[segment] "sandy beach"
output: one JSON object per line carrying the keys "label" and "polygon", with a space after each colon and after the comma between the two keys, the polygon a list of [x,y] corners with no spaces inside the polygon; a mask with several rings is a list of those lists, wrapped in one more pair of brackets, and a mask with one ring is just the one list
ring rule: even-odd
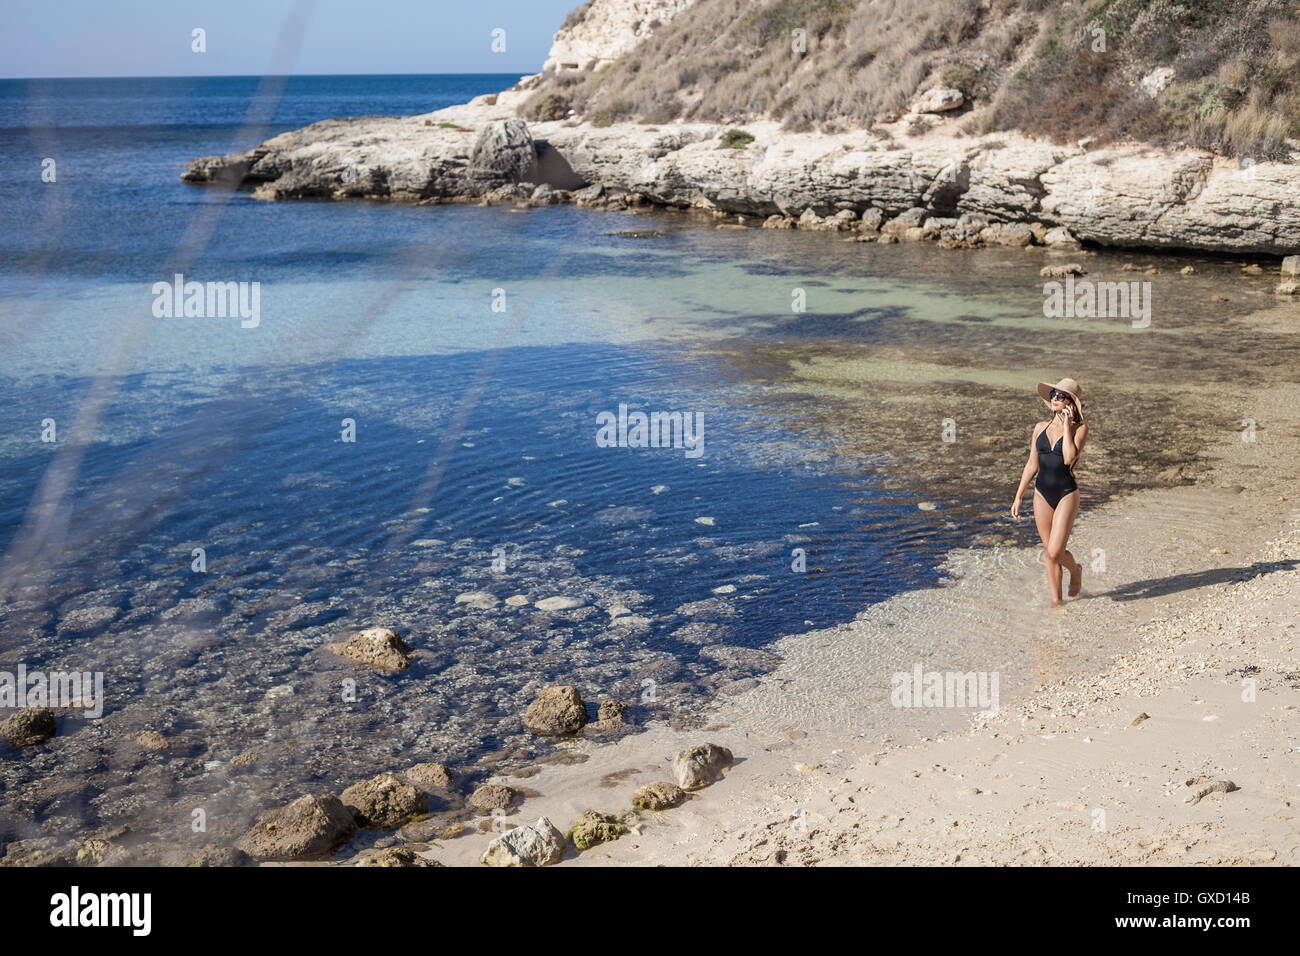
{"label": "sandy beach", "polygon": [[[731,748],[737,761],[724,778],[674,810],[643,814],[631,834],[578,855],[571,847],[562,865],[912,865],[1296,864],[1300,859],[1295,803],[1300,796],[1300,656],[1297,651],[1300,484],[1287,451],[1300,435],[1299,386],[1273,385],[1254,390],[1240,416],[1260,423],[1253,443],[1228,423],[1206,424],[1215,434],[1196,484],[1139,492],[1081,512],[1071,547],[1089,569],[1081,598],[1051,610],[1037,549],[998,548],[993,558],[958,551],[948,561],[949,581],[942,588],[909,592],[870,608],[848,625],[786,637],[777,648],[784,662],[757,685],[724,698],[701,730],[678,731],[659,723],[615,743],[571,742],[577,764],[549,764],[514,784],[530,794],[508,822],[532,823],[542,814],[564,828],[583,810],[627,811],[636,786],[670,778],[670,760],[681,749],[707,741]],[[899,709],[889,705],[889,676],[915,663],[928,670],[995,671],[1000,675],[1000,704],[995,716],[958,708]],[[474,864],[493,834],[472,831],[428,854],[450,865]],[[1258,312],[1252,321],[1275,335],[1296,335],[1294,305]],[[930,637],[923,657],[896,636],[919,633]]]}

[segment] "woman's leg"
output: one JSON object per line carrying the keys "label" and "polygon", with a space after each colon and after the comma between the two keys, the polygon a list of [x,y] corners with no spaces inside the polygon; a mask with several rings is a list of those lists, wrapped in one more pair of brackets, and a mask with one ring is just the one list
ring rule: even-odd
{"label": "woman's leg", "polygon": [[1051,539],[1054,523],[1055,509],[1048,505],[1041,493],[1035,490],[1033,499],[1035,522],[1044,546],[1044,555],[1052,606],[1062,604],[1061,589],[1061,565],[1058,559],[1052,554]]}
{"label": "woman's leg", "polygon": [[1080,495],[1077,490],[1062,498],[1054,511],[1050,532],[1046,548],[1047,555],[1069,570],[1070,576],[1070,596],[1076,595],[1081,584],[1082,568],[1066,546],[1078,512]]}

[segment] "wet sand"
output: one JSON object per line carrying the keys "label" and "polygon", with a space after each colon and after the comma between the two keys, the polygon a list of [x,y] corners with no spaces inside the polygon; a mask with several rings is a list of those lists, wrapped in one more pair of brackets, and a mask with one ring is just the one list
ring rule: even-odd
{"label": "wet sand", "polygon": [[[659,722],[614,744],[574,741],[565,747],[588,758],[578,765],[548,765],[526,779],[531,795],[509,821],[530,824],[543,814],[565,829],[581,810],[626,811],[636,786],[670,778],[669,761],[680,749],[709,740],[731,748],[738,760],[725,777],[676,810],[643,814],[637,832],[578,855],[571,849],[563,865],[1300,863],[1300,832],[1293,807],[1300,792],[1300,656],[1295,635],[1300,618],[1300,482],[1292,466],[1300,425],[1300,385],[1241,382],[1236,415],[1259,423],[1254,443],[1224,422],[1206,423],[1206,446],[1194,485],[1145,490],[1082,509],[1070,546],[1087,566],[1082,597],[1051,610],[1038,549],[1004,545],[953,553],[946,564],[951,581],[942,588],[909,592],[868,609],[851,624],[787,637],[774,647],[784,661],[755,686],[722,700],[704,730],[676,731]],[[1000,708],[992,718],[956,708],[893,708],[889,702],[890,675],[916,663],[928,670],[995,671],[1000,675]],[[1300,334],[1300,311],[1285,302],[1248,318],[1250,327],[1280,340]],[[448,841],[431,855],[449,864],[473,864],[492,836],[475,832]],[[1220,778],[1239,788],[1188,803],[1189,797]],[[1243,700],[1243,679],[1254,680],[1254,701]]]}

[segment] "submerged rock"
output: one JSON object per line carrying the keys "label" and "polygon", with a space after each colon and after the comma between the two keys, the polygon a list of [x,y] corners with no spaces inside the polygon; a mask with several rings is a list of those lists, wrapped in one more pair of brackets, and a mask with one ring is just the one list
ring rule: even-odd
{"label": "submerged rock", "polygon": [[169,744],[165,737],[156,731],[146,730],[135,734],[133,738],[134,742],[144,749],[153,752],[163,752],[169,749]]}
{"label": "submerged rock", "polygon": [[585,705],[576,688],[570,685],[552,685],[545,688],[538,697],[528,708],[524,716],[525,727],[531,732],[544,735],[557,736],[575,733],[589,722]]}
{"label": "submerged rock", "polygon": [[50,837],[39,837],[30,839],[14,841],[6,846],[4,855],[0,860],[0,867],[67,867],[76,865],[76,846],[60,838]]}
{"label": "submerged rock", "polygon": [[12,745],[18,747],[32,747],[43,743],[57,733],[57,726],[53,710],[47,707],[28,707],[11,714],[0,725],[0,734]]}
{"label": "submerged rock", "polygon": [[236,848],[213,845],[205,845],[188,865],[192,867],[239,867],[251,865],[252,861],[247,854]]}
{"label": "submerged rock", "polygon": [[444,867],[443,863],[422,857],[412,848],[403,846],[383,848],[367,857],[357,865],[367,867],[371,866],[382,867]]}
{"label": "submerged rock", "polygon": [[391,629],[384,627],[374,627],[356,633],[345,642],[328,645],[329,650],[355,663],[381,671],[390,672],[404,670],[409,667],[411,648]]}
{"label": "submerged rock", "polygon": [[585,734],[604,733],[622,730],[628,727],[624,719],[628,708],[626,704],[620,701],[612,699],[607,699],[600,704],[596,721],[585,726]]}
{"label": "submerged rock", "polygon": [[550,612],[574,609],[582,606],[584,602],[576,598],[561,596],[554,596],[537,601],[535,605],[539,610]]}
{"label": "submerged rock", "polygon": [[1068,263],[1070,264],[1044,266],[1040,271],[1040,277],[1063,278],[1070,275],[1081,276],[1086,275],[1086,271],[1079,263]]}
{"label": "submerged rock", "polygon": [[86,866],[120,866],[135,865],[140,862],[126,843],[133,841],[134,834],[129,827],[122,826],[113,830],[97,834],[82,841],[75,854],[76,864]]}
{"label": "submerged rock", "polygon": [[632,799],[633,806],[638,809],[653,810],[663,810],[675,808],[685,801],[688,795],[683,789],[674,784],[666,782],[656,782],[639,787],[634,793]]}
{"label": "submerged rock", "polygon": [[342,792],[342,802],[352,813],[361,827],[371,829],[388,829],[401,826],[415,816],[428,811],[428,795],[419,787],[399,779],[391,773],[382,773],[368,780],[357,783]]}
{"label": "submerged rock", "polygon": [[538,867],[556,864],[563,858],[566,847],[566,836],[543,815],[534,825],[517,827],[492,841],[481,858],[484,865],[503,867]]}
{"label": "submerged rock", "polygon": [[673,760],[672,769],[676,783],[686,791],[700,789],[720,779],[723,771],[731,766],[733,762],[732,752],[726,748],[709,743],[690,748],[679,753]]}
{"label": "submerged rock", "polygon": [[236,844],[237,848],[256,860],[267,861],[288,861],[327,858],[357,832],[357,824],[352,815],[339,799],[330,793],[317,796],[306,795],[285,806],[263,814]]}
{"label": "submerged rock", "polygon": [[455,596],[455,603],[468,605],[473,608],[483,610],[491,610],[499,603],[499,599],[494,595],[488,592],[469,592]]}
{"label": "submerged rock", "polygon": [[405,771],[404,776],[407,780],[426,791],[435,790],[446,790],[451,788],[453,780],[452,771],[445,764],[434,762],[428,762],[415,765]]}
{"label": "submerged rock", "polygon": [[618,723],[622,722],[629,706],[621,701],[614,699],[607,699],[600,703],[598,710],[598,721],[610,721]]}

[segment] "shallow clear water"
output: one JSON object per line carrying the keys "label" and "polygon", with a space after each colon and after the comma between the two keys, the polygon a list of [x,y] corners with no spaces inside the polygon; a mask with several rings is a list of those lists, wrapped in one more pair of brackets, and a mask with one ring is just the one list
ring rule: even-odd
{"label": "shallow clear water", "polygon": [[[179,183],[183,163],[328,116],[427,111],[508,85],[514,77],[295,78],[282,101],[251,103],[273,119],[253,140],[241,131],[254,80],[0,82],[0,374],[9,414],[0,436],[1,668],[103,670],[108,701],[102,721],[66,717],[48,747],[1,760],[7,837],[125,822],[166,834],[169,798],[217,808],[230,834],[271,803],[425,759],[445,760],[465,770],[525,762],[550,749],[522,732],[521,712],[545,683],[574,683],[591,702],[611,695],[635,703],[630,718],[702,722],[711,702],[775,663],[761,648],[779,636],[836,623],[901,590],[935,585],[947,549],[972,542],[1032,544],[1033,528],[1004,519],[1039,409],[1032,384],[1069,374],[1084,382],[1097,435],[1084,485],[1092,501],[1147,483],[1164,466],[1195,461],[1198,422],[1233,428],[1232,389],[1291,360],[1261,347],[1241,319],[1264,293],[1242,286],[1210,316],[1202,306],[1236,267],[1202,260],[1198,277],[1151,276],[1158,308],[1148,331],[1113,320],[1063,322],[1042,317],[1041,251],[946,252],[927,246],[844,243],[832,234],[715,230],[705,217],[656,213],[661,238],[627,239],[612,233],[645,227],[645,217],[575,209],[265,202]],[[260,324],[244,329],[237,318],[154,318],[152,284],[169,280],[182,236],[187,279],[260,283]],[[597,415],[628,408],[703,415],[705,449],[598,447]],[[321,648],[375,623],[396,628],[418,652],[410,670],[394,678],[359,672]],[[574,611],[467,606],[458,594],[580,598]],[[143,755],[129,737],[150,728],[174,741],[165,756]],[[1090,273],[1115,272],[1130,256],[1087,256]],[[42,157],[57,159],[57,183],[40,182]],[[206,549],[206,572],[191,570],[193,549]],[[44,420],[55,420],[57,442],[40,441]],[[356,702],[341,699],[346,678],[359,682]]]}

